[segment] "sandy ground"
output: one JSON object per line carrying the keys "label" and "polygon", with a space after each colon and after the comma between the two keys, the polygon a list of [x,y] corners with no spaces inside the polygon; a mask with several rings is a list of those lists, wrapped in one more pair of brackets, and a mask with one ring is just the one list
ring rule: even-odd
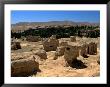
{"label": "sandy ground", "polygon": [[47,77],[51,76],[56,77],[66,77],[64,76],[69,77],[81,77],[90,76],[88,77],[95,76],[99,76],[100,74],[100,67],[98,63],[97,62],[97,58],[99,57],[99,53],[96,55],[89,55],[89,57],[87,58],[80,58],[79,56],[79,60],[82,60],[85,66],[86,67],[82,67],[82,65],[79,65],[79,68],[75,67],[74,68],[70,67],[66,67],[66,65],[65,67],[66,63],[63,56],[58,58],[57,60],[53,60],[53,58],[54,52],[52,51],[47,53],[48,55],[48,59],[41,64],[40,63],[40,68],[41,72],[39,72],[35,75],[32,76],[40,76],[44,77],[45,76]]}
{"label": "sandy ground", "polygon": [[[100,38],[97,38],[93,40],[97,40],[95,41],[98,42],[98,47],[97,49],[98,51],[96,55],[88,55],[88,58],[84,58],[80,56],[77,58],[79,61],[76,65],[76,67],[68,67],[67,68],[66,63],[64,59],[64,56],[57,57],[59,58],[55,60],[53,59],[55,55],[55,51],[53,51],[47,52],[47,59],[45,60],[39,61],[39,67],[41,71],[36,73],[36,74],[29,76],[32,77],[93,77],[100,76],[100,66],[97,62],[98,59],[100,55],[100,48],[99,50],[100,46],[99,43]],[[11,52],[11,56],[12,56],[11,60],[14,60],[19,59],[23,56],[24,56],[25,54],[26,58],[33,54],[33,51],[38,49],[42,49],[43,47],[41,41],[37,42],[32,42],[22,41],[21,43],[22,49],[16,50]],[[80,40],[80,38],[77,38],[77,40]],[[16,57],[17,56],[19,57]]]}

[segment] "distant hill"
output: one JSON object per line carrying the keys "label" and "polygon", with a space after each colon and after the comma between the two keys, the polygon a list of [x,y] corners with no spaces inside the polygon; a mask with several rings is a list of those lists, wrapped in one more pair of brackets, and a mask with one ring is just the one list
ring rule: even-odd
{"label": "distant hill", "polygon": [[48,22],[21,22],[14,24],[12,24],[12,26],[16,26],[29,25],[47,25],[45,26],[54,25],[71,25],[76,26],[74,25],[79,25],[83,24],[84,25],[88,25],[97,26],[98,25],[99,27],[99,23],[94,23],[84,22],[80,22],[66,21],[50,21]]}
{"label": "distant hill", "polygon": [[100,24],[98,23],[94,23],[84,22],[80,22],[66,21],[50,21],[48,22],[21,22],[14,24],[11,25],[12,30],[24,30],[22,31],[29,29],[30,28],[34,28],[40,26],[40,27],[44,27],[45,29],[45,26],[78,26],[76,25],[80,26],[84,25],[91,26],[100,26]]}

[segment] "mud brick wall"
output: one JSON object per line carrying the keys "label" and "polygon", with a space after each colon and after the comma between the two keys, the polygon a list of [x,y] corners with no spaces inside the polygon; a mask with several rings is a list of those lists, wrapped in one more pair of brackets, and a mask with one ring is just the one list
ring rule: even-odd
{"label": "mud brick wall", "polygon": [[59,45],[59,41],[58,40],[54,38],[50,38],[50,39],[43,41],[43,46],[45,51],[56,51],[56,50]]}
{"label": "mud brick wall", "polygon": [[74,36],[70,36],[70,40],[71,42],[75,42],[76,41],[76,37]]}
{"label": "mud brick wall", "polygon": [[11,42],[11,50],[14,50],[21,49],[21,47],[20,42],[13,42],[15,41]]}
{"label": "mud brick wall", "polygon": [[97,44],[93,42],[92,42],[88,44],[88,49],[87,50],[88,54],[93,55],[97,53]]}
{"label": "mud brick wall", "polygon": [[79,47],[77,46],[73,46],[69,45],[67,46],[66,46],[64,54],[64,57],[65,59],[68,63],[70,66],[72,63],[73,60],[74,62],[75,58],[76,60],[79,55]]}
{"label": "mud brick wall", "polygon": [[34,51],[34,54],[37,55],[42,59],[47,59],[47,54],[45,50],[41,49]]}
{"label": "mud brick wall", "polygon": [[34,72],[39,70],[39,63],[34,60],[36,59],[32,58],[29,58],[31,59],[24,59],[16,60],[11,62],[11,76],[26,76],[34,73]]}
{"label": "mud brick wall", "polygon": [[80,51],[80,55],[84,57],[88,56],[87,55],[87,44],[83,44],[80,48],[81,50]]}
{"label": "mud brick wall", "polygon": [[41,40],[42,39],[38,36],[26,36],[26,40],[30,42],[37,42]]}

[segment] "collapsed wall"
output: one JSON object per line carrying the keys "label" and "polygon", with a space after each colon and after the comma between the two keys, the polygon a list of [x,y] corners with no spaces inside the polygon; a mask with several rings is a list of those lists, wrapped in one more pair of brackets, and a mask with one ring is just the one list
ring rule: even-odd
{"label": "collapsed wall", "polygon": [[56,51],[57,48],[59,44],[59,40],[58,40],[52,36],[51,38],[50,36],[50,38],[43,41],[43,46],[45,51]]}
{"label": "collapsed wall", "polygon": [[35,58],[27,58],[29,59],[24,59],[16,60],[11,62],[11,76],[27,76],[32,74],[36,72],[37,71],[39,71],[39,63],[35,61]]}
{"label": "collapsed wall", "polygon": [[63,56],[64,54],[65,48],[68,44],[68,42],[62,41],[61,41],[60,40],[59,45],[56,50],[54,59],[57,59],[58,57],[59,56]]}
{"label": "collapsed wall", "polygon": [[26,41],[26,37],[22,36],[21,35],[21,40],[24,41]]}
{"label": "collapsed wall", "polygon": [[12,41],[11,44],[11,50],[14,50],[21,49],[21,47],[20,42],[16,41]]}
{"label": "collapsed wall", "polygon": [[59,44],[59,46],[67,46],[68,44],[68,42],[64,41],[60,41]]}
{"label": "collapsed wall", "polygon": [[64,55],[65,47],[66,46],[59,46],[61,47],[57,47],[55,54],[55,56],[63,56]]}
{"label": "collapsed wall", "polygon": [[88,45],[87,53],[91,55],[93,55],[97,53],[97,44],[94,42],[90,42]]}
{"label": "collapsed wall", "polygon": [[66,61],[68,65],[72,66],[72,62],[77,59],[77,58],[79,55],[79,47],[77,46],[67,45],[69,46],[66,46],[64,54],[64,58]]}
{"label": "collapsed wall", "polygon": [[71,42],[75,42],[76,41],[76,37],[74,36],[70,36],[70,40]]}
{"label": "collapsed wall", "polygon": [[56,39],[56,35],[53,35],[49,38],[52,39]]}
{"label": "collapsed wall", "polygon": [[34,51],[34,54],[37,55],[42,59],[47,59],[47,55],[45,50],[41,49]]}
{"label": "collapsed wall", "polygon": [[86,56],[87,58],[87,46],[89,46],[85,43],[81,45],[80,50],[80,55],[85,58]]}
{"label": "collapsed wall", "polygon": [[37,42],[41,40],[40,36],[34,36],[28,35],[30,36],[26,36],[26,40],[30,42]]}

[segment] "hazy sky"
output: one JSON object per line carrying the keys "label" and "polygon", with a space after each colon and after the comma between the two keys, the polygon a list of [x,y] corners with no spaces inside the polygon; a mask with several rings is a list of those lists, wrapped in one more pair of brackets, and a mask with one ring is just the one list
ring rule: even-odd
{"label": "hazy sky", "polygon": [[52,11],[54,10],[50,11],[39,11],[35,10],[37,11],[31,11],[33,10],[29,11],[30,10],[26,11],[25,10],[23,11],[20,10],[16,11],[18,10],[13,11],[15,10],[11,11],[11,22],[12,24],[20,22],[40,22],[55,21],[63,21],[65,20],[79,22],[96,22],[94,23],[98,22],[99,24],[100,20],[100,11]]}

